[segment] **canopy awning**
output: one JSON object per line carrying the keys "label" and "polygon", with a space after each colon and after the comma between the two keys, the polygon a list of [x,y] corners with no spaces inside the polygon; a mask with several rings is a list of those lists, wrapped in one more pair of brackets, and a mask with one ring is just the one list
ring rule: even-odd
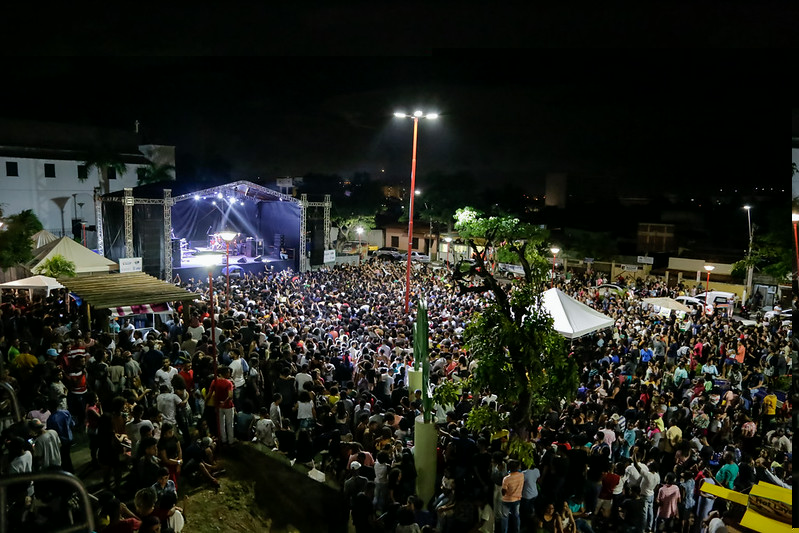
{"label": "canopy awning", "polygon": [[173,311],[165,301],[164,303],[151,304],[117,307],[111,308],[111,317],[122,317],[140,314],[149,314],[170,313]]}
{"label": "canopy awning", "polygon": [[176,301],[192,301],[200,298],[200,294],[191,292],[141,272],[133,272],[98,276],[81,276],[70,278],[61,278],[57,280],[94,307],[107,308],[115,308],[145,305]]}
{"label": "canopy awning", "polygon": [[566,338],[573,339],[613,326],[614,322],[612,318],[597,311],[569,296],[556,287],[543,292],[543,306],[554,319],[553,328]]}
{"label": "canopy awning", "polygon": [[36,275],[27,278],[8,282],[0,284],[0,287],[11,289],[21,289],[32,290],[39,289],[46,290],[48,295],[51,290],[65,287],[54,278],[41,275]]}
{"label": "canopy awning", "polygon": [[651,298],[644,298],[642,302],[663,308],[673,310],[687,312],[691,312],[691,309],[687,306],[673,299],[666,297],[655,297]]}

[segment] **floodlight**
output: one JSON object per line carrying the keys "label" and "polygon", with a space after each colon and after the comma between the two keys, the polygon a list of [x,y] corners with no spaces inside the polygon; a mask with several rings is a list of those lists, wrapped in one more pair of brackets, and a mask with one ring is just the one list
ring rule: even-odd
{"label": "floodlight", "polygon": [[418,118],[418,117],[422,117],[424,114],[422,111],[418,110],[414,112],[413,115]]}
{"label": "floodlight", "polygon": [[434,119],[438,118],[438,113],[428,113],[425,117],[425,118],[430,119]]}
{"label": "floodlight", "polygon": [[715,266],[713,265],[704,265],[704,269],[709,272],[713,271],[715,268]]}
{"label": "floodlight", "polygon": [[219,233],[220,237],[227,242],[229,242],[233,240],[237,235],[237,233],[229,231],[224,231]]}
{"label": "floodlight", "polygon": [[198,195],[194,195],[194,200],[199,200],[200,198],[200,196]]}
{"label": "floodlight", "polygon": [[395,111],[394,116],[398,118],[404,118],[408,116],[405,113],[401,112],[396,112]]}
{"label": "floodlight", "polygon": [[560,251],[560,249],[556,247],[553,247],[550,249],[554,256],[555,255]]}

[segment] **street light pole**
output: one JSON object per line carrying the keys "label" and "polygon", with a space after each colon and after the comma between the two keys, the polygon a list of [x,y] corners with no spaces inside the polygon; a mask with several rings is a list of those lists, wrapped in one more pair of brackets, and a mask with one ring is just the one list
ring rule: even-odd
{"label": "street light pole", "polygon": [[363,231],[364,231],[362,227],[358,227],[357,229],[356,227],[356,233],[358,234],[359,238],[359,247],[358,251],[359,259],[359,265],[361,264],[362,246],[362,242],[361,238]]}
{"label": "street light pole", "polygon": [[742,207],[746,210],[748,223],[748,230],[749,242],[747,256],[748,267],[747,270],[746,287],[747,295],[751,296],[752,291],[753,269],[751,262],[751,258],[753,239],[753,235],[751,221],[751,205],[745,205]]}
{"label": "street light pole", "polygon": [[795,243],[796,262],[795,267],[796,276],[799,276],[799,238],[797,238],[797,223],[799,223],[799,213],[792,212],[792,222],[794,231]]}
{"label": "street light pole", "polygon": [[233,232],[227,231],[219,234],[223,239],[226,243],[226,282],[227,286],[226,295],[226,311],[229,311],[230,307],[230,286],[229,253],[229,245],[231,241],[235,238],[237,234]]}
{"label": "street light pole", "polygon": [[552,246],[551,251],[553,254],[553,263],[552,267],[551,284],[551,288],[553,288],[554,284],[555,266],[557,253],[561,250],[557,247],[553,247]]}
{"label": "street light pole", "polygon": [[716,267],[712,265],[704,265],[704,268],[707,272],[707,278],[705,296],[705,313],[708,314],[708,302],[709,284],[709,280],[710,274]]}
{"label": "street light pole", "polygon": [[430,113],[426,115],[421,111],[415,111],[412,116],[400,112],[394,113],[395,117],[402,118],[412,118],[414,126],[413,131],[412,158],[411,179],[409,217],[408,242],[407,253],[406,278],[405,303],[405,313],[409,314],[410,284],[411,262],[411,257],[413,233],[413,221],[414,211],[415,183],[416,157],[418,130],[418,122],[419,118],[435,119],[438,115],[434,113]]}

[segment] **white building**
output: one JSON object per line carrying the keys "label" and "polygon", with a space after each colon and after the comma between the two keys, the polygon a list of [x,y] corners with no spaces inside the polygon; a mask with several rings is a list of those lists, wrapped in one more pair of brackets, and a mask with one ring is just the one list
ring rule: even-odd
{"label": "white building", "polygon": [[[27,209],[32,210],[42,222],[44,228],[57,235],[72,235],[73,219],[77,219],[94,229],[95,221],[94,191],[100,187],[100,176],[97,169],[86,170],[84,163],[91,154],[100,151],[112,153],[128,167],[121,176],[109,170],[109,192],[120,191],[127,187],[135,187],[138,180],[137,169],[150,163],[145,153],[158,164],[168,163],[174,165],[174,147],[142,144],[140,135],[134,132],[62,124],[0,119],[0,208],[5,217]],[[96,248],[97,243],[95,231],[86,231],[86,246]]]}

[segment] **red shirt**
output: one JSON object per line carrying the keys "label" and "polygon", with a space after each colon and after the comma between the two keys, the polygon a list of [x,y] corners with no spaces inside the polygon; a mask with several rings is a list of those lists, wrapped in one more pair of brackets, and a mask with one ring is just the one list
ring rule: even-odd
{"label": "red shirt", "polygon": [[601,488],[599,495],[599,499],[609,500],[613,499],[613,491],[619,483],[621,479],[619,475],[611,472],[606,472],[603,476],[601,482],[602,483]]}
{"label": "red shirt", "polygon": [[233,408],[234,406],[232,398],[233,384],[230,380],[223,378],[217,378],[212,383],[210,387],[216,401],[216,406],[224,409]]}
{"label": "red shirt", "polygon": [[193,370],[186,371],[182,370],[178,373],[184,379],[186,386],[186,390],[190,392],[194,390]]}

